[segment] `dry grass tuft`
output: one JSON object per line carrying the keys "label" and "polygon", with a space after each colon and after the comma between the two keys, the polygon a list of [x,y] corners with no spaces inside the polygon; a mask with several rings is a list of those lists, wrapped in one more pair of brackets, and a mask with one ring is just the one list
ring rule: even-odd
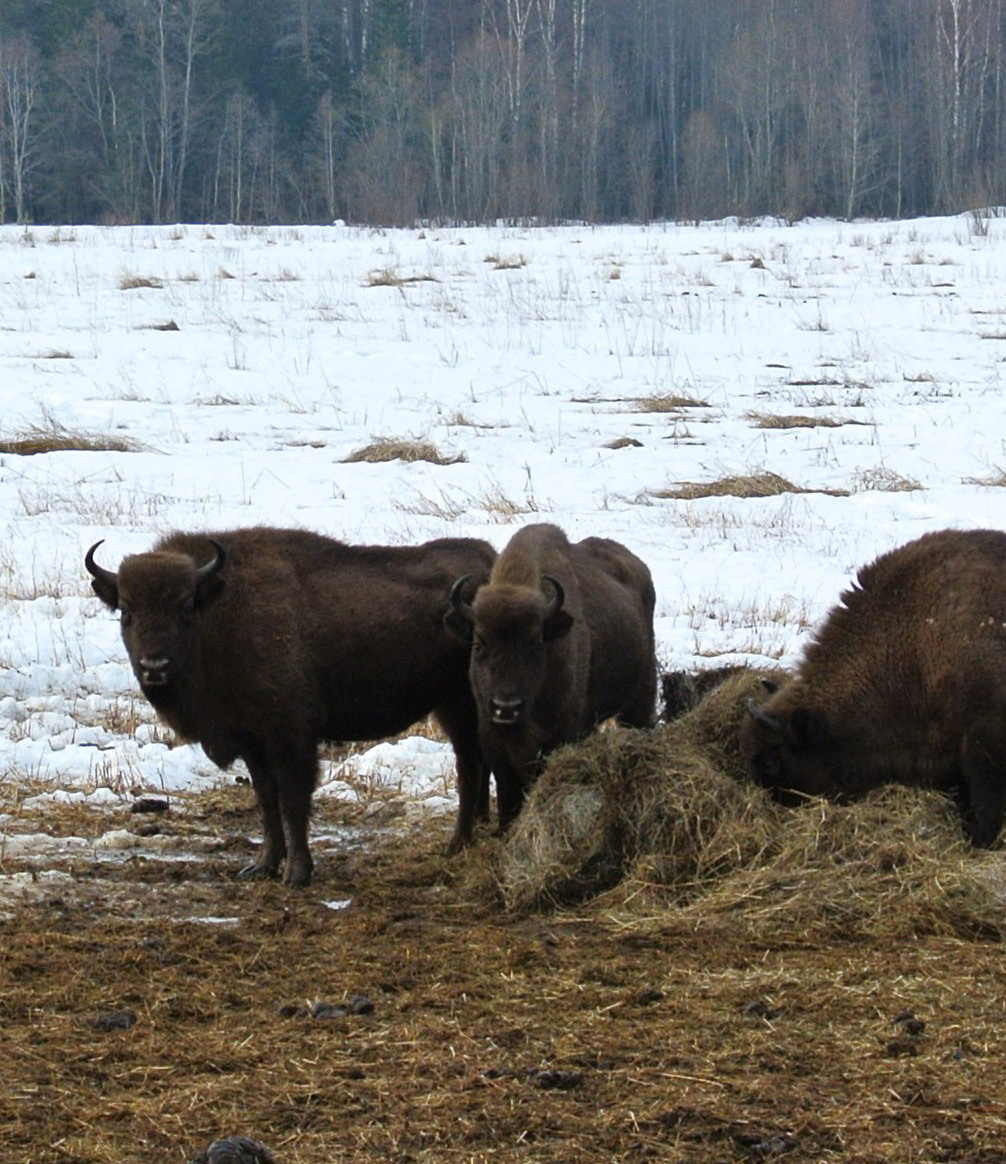
{"label": "dry grass tuft", "polygon": [[632,399],[637,411],[648,413],[671,413],[690,408],[709,408],[708,402],[695,398],[672,394],[659,394]]}
{"label": "dry grass tuft", "polygon": [[438,282],[434,276],[428,273],[403,276],[394,267],[386,267],[369,272],[365,285],[369,287],[399,287],[409,284],[423,282]]}
{"label": "dry grass tuft", "polygon": [[841,490],[815,490],[799,487],[780,475],[768,471],[752,474],[727,476],[712,482],[702,483],[684,483],[675,487],[652,491],[652,496],[661,499],[693,500],[711,497],[765,498],[790,493],[802,494],[811,493],[821,493],[831,496],[848,496],[848,492]]}
{"label": "dry grass tuft", "polygon": [[57,452],[78,451],[133,452],[142,450],[144,445],[127,437],[72,432],[55,423],[45,427],[32,428],[16,436],[0,438],[0,453],[25,456]]}
{"label": "dry grass tuft", "polygon": [[381,438],[343,458],[342,463],[380,463],[398,460],[409,463],[423,461],[438,465],[450,465],[468,461],[464,452],[451,457],[443,456],[432,442],[425,441],[390,438]]}
{"label": "dry grass tuft", "polygon": [[967,477],[962,480],[962,484],[974,485],[999,488],[1006,487],[1006,469],[998,469],[994,472],[984,477]]}
{"label": "dry grass tuft", "polygon": [[844,418],[820,417],[801,415],[780,415],[755,412],[747,412],[744,417],[756,427],[762,429],[779,429],[812,428],[820,427],[833,428],[856,424],[861,426],[864,422]]}
{"label": "dry grass tuft", "polygon": [[871,469],[861,471],[856,475],[855,488],[857,492],[866,491],[905,492],[922,490],[923,486],[915,479],[906,477],[882,466]]}
{"label": "dry grass tuft", "polygon": [[486,255],[485,262],[492,265],[494,270],[517,270],[525,267],[528,261],[524,255],[508,256],[501,256],[497,254]]}
{"label": "dry grass tuft", "polygon": [[119,287],[122,290],[149,289],[159,289],[163,287],[163,281],[155,277],[143,276],[138,276],[129,274],[125,274],[120,278]]}

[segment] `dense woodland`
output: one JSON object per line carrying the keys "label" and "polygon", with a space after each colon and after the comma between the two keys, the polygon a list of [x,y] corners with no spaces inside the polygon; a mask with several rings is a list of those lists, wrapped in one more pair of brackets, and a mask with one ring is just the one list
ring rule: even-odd
{"label": "dense woodland", "polygon": [[199,221],[412,223],[418,220],[480,222],[520,218],[603,221],[758,215],[893,216],[948,212],[1006,201],[1006,0],[0,0],[0,221],[42,223]]}

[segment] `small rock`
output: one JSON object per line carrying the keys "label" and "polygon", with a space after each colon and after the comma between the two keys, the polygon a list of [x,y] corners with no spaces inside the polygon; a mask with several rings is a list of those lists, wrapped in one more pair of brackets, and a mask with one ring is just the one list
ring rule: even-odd
{"label": "small rock", "polygon": [[101,1012],[89,1021],[89,1025],[97,1031],[108,1032],[130,1029],[136,1023],[137,1019],[135,1012],[123,1010],[121,1011],[109,1011]]}
{"label": "small rock", "polygon": [[159,798],[149,797],[141,797],[130,804],[130,812],[141,814],[159,814],[169,811],[170,806],[168,801]]}
{"label": "small rock", "polygon": [[345,1007],[321,1001],[315,1001],[310,1008],[310,1016],[315,1019],[320,1020],[328,1020],[345,1017],[348,1013]]}
{"label": "small rock", "polygon": [[911,1011],[903,1011],[898,1014],[893,1021],[895,1025],[899,1026],[904,1033],[908,1035],[916,1036],[920,1035],[924,1032],[926,1025],[925,1021],[920,1019]]}
{"label": "small rock", "polygon": [[242,1136],[234,1136],[216,1140],[210,1143],[205,1150],[191,1160],[188,1164],[277,1164],[274,1156],[264,1145],[253,1139]]}
{"label": "small rock", "polygon": [[526,1073],[526,1081],[534,1086],[544,1090],[569,1090],[581,1085],[583,1081],[583,1072],[565,1070],[533,1069]]}
{"label": "small rock", "polygon": [[304,1018],[309,1016],[311,1012],[307,1006],[296,1004],[282,1004],[276,1009],[280,1018]]}
{"label": "small rock", "polygon": [[755,999],[748,1002],[744,1008],[744,1014],[748,1017],[757,1018],[761,1018],[768,1021],[778,1016],[779,1012],[777,1008],[772,1008],[764,999]]}
{"label": "small rock", "polygon": [[348,1001],[348,1008],[350,1013],[354,1015],[361,1015],[373,1013],[375,1008],[373,1001],[366,996],[358,995],[353,995]]}
{"label": "small rock", "polygon": [[752,1152],[761,1157],[773,1157],[793,1151],[798,1147],[798,1141],[794,1136],[784,1133],[774,1135],[767,1139],[756,1144],[752,1148]]}

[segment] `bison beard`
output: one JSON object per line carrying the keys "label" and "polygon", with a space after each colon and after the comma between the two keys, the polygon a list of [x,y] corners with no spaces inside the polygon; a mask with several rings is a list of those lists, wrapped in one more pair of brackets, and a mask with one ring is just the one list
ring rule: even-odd
{"label": "bison beard", "polygon": [[828,615],[805,654],[794,678],[774,690],[762,705],[749,704],[750,717],[741,727],[741,741],[752,777],[784,798],[792,794],[852,799],[888,781],[948,791],[959,801],[970,840],[977,846],[992,846],[1000,833],[1006,807],[1006,534],[992,530],[943,531],[928,534],[884,555],[859,571],[856,583]]}
{"label": "bison beard", "polygon": [[448,625],[472,647],[470,677],[478,711],[480,739],[496,780],[500,823],[505,827],[518,815],[528,787],[538,771],[543,756],[561,744],[579,739],[610,716],[629,726],[651,726],[655,714],[656,684],[653,621],[655,598],[651,577],[645,564],[623,546],[607,539],[589,538],[571,546],[562,530],[551,524],[535,524],[518,531],[498,558],[487,585],[480,588],[471,604],[463,596],[471,580],[461,576],[453,587]]}
{"label": "bison beard", "polygon": [[451,850],[469,843],[475,821],[488,815],[488,770],[480,751],[476,711],[468,683],[468,650],[443,626],[450,584],[463,571],[476,583],[487,577],[496,553],[487,543],[471,539],[443,539],[414,547],[353,547],[307,531],[257,528],[210,534],[171,534],[146,553],[125,557],[117,574],[96,564],[93,546],[84,558],[96,595],[120,616],[122,638],[141,688],[160,716],[182,739],[200,743],[212,762],[225,769],[239,757],[247,765],[261,811],[264,839],[256,859],[241,872],[249,876],[274,876],[285,859],[284,880],[291,885],[309,884],[313,865],[308,844],[310,804],[317,777],[319,741],[375,740],[403,731],[432,712],[455,748],[459,809]]}

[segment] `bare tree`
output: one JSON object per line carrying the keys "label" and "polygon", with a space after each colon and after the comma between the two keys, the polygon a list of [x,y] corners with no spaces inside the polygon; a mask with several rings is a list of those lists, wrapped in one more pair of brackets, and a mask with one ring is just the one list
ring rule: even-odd
{"label": "bare tree", "polygon": [[[29,222],[28,197],[28,180],[34,158],[34,139],[32,135],[32,118],[40,76],[40,67],[37,53],[27,39],[20,37],[0,45],[0,153],[5,164],[0,172],[0,184],[9,184],[17,223]],[[1,212],[6,206],[0,205]]]}

